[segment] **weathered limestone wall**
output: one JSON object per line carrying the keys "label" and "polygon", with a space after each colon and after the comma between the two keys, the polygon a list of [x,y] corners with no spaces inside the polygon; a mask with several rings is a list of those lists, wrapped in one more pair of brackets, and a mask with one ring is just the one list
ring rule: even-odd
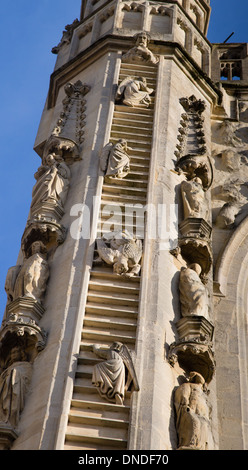
{"label": "weathered limestone wall", "polygon": [[[168,249],[163,250],[159,238],[155,240],[146,242],[143,272],[143,291],[141,297],[141,307],[138,336],[137,359],[136,365],[140,379],[140,392],[134,398],[134,407],[130,442],[131,448],[146,449],[169,449],[177,447],[177,438],[175,430],[175,419],[173,401],[173,393],[180,383],[183,371],[177,364],[173,369],[168,362],[168,353],[169,345],[174,342],[177,334],[175,324],[180,318],[180,308],[178,292],[179,280],[179,271],[185,263],[182,258],[178,259],[171,255]],[[188,96],[193,94],[199,99],[206,99],[201,90],[183,70],[169,58],[165,57],[159,64],[157,93],[160,98],[156,108],[154,141],[152,159],[152,170],[150,176],[150,189],[149,198],[155,205],[162,204],[177,204],[179,211],[179,220],[183,219],[180,192],[180,183],[183,178],[173,173],[175,158],[174,153],[182,107],[179,101],[182,96]],[[210,445],[213,449],[218,445],[217,440],[215,398],[215,381],[209,386],[212,403],[212,421],[214,438]],[[204,116],[204,127],[208,149],[210,145],[210,125],[211,103],[207,102],[207,106]]]}
{"label": "weathered limestone wall", "polygon": [[[80,208],[71,213],[73,205],[86,204],[92,211],[93,197],[97,195],[98,187],[98,176],[99,154],[101,149],[104,144],[108,130],[108,122],[105,118],[110,111],[112,86],[114,80],[116,64],[116,54],[109,54],[97,61],[82,74],[75,77],[75,82],[80,79],[91,86],[92,92],[87,95],[86,118],[86,124],[84,128],[84,136],[83,159],[72,164],[70,186],[65,208],[65,214],[62,221],[67,230],[65,242],[57,248],[53,258],[49,260],[50,270],[50,277],[44,305],[45,313],[40,324],[48,333],[47,345],[43,352],[38,356],[34,364],[32,381],[30,391],[20,425],[20,438],[16,440],[13,449],[53,449],[55,444],[56,436],[63,403],[67,376],[71,377],[75,356],[78,352],[85,298],[85,287],[87,283],[93,254],[94,234],[93,239],[73,238],[70,231],[73,222],[77,224],[81,213]],[[63,86],[59,93],[50,130],[53,128],[62,109],[62,102],[65,95]],[[78,228],[88,225],[89,221],[85,212]]]}
{"label": "weathered limestone wall", "polygon": [[[225,110],[222,117],[215,116],[212,123],[212,154],[214,158],[215,176],[212,188],[213,226],[214,280],[215,304],[215,345],[218,418],[220,441],[220,449],[247,449],[247,330],[247,196],[247,141],[246,137],[247,127],[247,82],[241,80],[237,82],[223,82],[223,87]],[[234,59],[232,44],[226,51],[225,59]],[[244,45],[237,45],[236,54],[245,50]],[[214,62],[216,73],[220,73],[220,62]],[[241,55],[244,59],[242,69],[246,62],[245,55]],[[234,92],[236,84],[239,94]],[[217,46],[214,53],[216,59]],[[222,57],[223,47],[220,52]]]}

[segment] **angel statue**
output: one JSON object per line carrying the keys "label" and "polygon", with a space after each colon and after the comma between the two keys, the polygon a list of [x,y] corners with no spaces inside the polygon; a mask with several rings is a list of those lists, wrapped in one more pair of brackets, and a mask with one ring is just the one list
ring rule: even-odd
{"label": "angel statue", "polygon": [[127,231],[120,231],[118,232],[109,232],[108,234],[104,234],[102,238],[97,240],[97,249],[99,256],[95,261],[99,263],[103,261],[110,265],[113,265],[113,272],[119,275],[124,275],[128,277],[131,277],[139,274],[141,267],[139,263],[142,256],[142,240],[133,239]]}
{"label": "angel statue", "polygon": [[127,141],[123,139],[119,139],[116,144],[108,143],[104,148],[101,157],[100,164],[101,170],[105,173],[105,177],[110,178],[108,177],[121,178],[126,177],[130,170],[130,158],[127,152],[132,149],[127,146]]}
{"label": "angel statue", "polygon": [[144,105],[147,107],[150,105],[151,101],[150,95],[152,94],[154,90],[147,87],[147,83],[145,77],[136,77],[128,76],[121,82],[117,90],[116,97],[116,101],[119,102],[121,101],[125,105],[134,107],[135,106]]}
{"label": "angel statue", "polygon": [[123,405],[125,394],[128,391],[139,391],[139,387],[131,356],[127,347],[119,342],[115,342],[107,349],[102,348],[99,346],[93,344],[93,351],[96,355],[105,360],[96,364],[93,369],[92,380],[93,385],[97,387],[100,396],[111,402],[121,405]]}

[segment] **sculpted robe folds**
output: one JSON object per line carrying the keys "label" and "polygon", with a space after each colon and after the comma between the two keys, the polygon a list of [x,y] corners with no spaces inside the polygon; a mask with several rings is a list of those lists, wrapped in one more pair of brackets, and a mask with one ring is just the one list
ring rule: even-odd
{"label": "sculpted robe folds", "polygon": [[100,395],[104,398],[106,398],[110,401],[116,402],[116,395],[120,398],[120,402],[124,399],[125,377],[125,366],[122,359],[117,351],[110,349],[107,351],[97,349],[97,355],[107,360],[96,365],[93,370],[92,382],[98,389]]}
{"label": "sculpted robe folds", "polygon": [[130,169],[130,158],[127,152],[128,147],[126,140],[120,139],[110,150],[108,156],[107,167],[106,172],[106,176],[118,177],[122,178],[126,176]]}
{"label": "sculpted robe folds", "polygon": [[35,299],[40,302],[42,298],[46,289],[47,282],[49,275],[49,270],[48,263],[45,257],[40,251],[40,242],[34,242],[32,246],[32,255],[25,260],[18,274],[15,282],[13,299],[14,300],[19,297],[27,296]]}
{"label": "sculpted robe folds", "polygon": [[25,398],[30,382],[32,370],[32,366],[29,362],[19,361],[10,365],[0,376],[0,422],[9,423],[14,427],[18,424],[20,415],[24,407]]}
{"label": "sculpted robe folds", "polygon": [[146,80],[142,77],[136,78],[128,77],[122,81],[118,88],[116,97],[117,101],[122,100],[123,104],[130,106],[138,106],[142,104],[148,107],[151,101],[150,95],[154,90],[147,87]]}
{"label": "sculpted robe folds", "polygon": [[47,156],[45,164],[40,167],[35,175],[37,181],[33,189],[32,196],[31,211],[35,210],[36,206],[43,202],[46,202],[50,200],[56,201],[56,202],[63,207],[67,194],[69,186],[70,171],[66,164],[61,160],[63,159],[56,160],[53,154]]}
{"label": "sculpted robe folds", "polygon": [[206,288],[202,282],[199,276],[201,269],[198,264],[193,264],[186,268],[182,268],[180,274],[180,278],[179,287],[180,293],[181,313],[183,317],[188,316],[194,315],[198,316],[202,316],[209,319],[209,315],[208,310],[209,309],[208,292]]}
{"label": "sculpted robe folds", "polygon": [[209,217],[208,211],[209,213],[208,204],[206,198],[205,193],[203,189],[202,182],[200,178],[195,178],[190,181],[183,181],[181,184],[181,190],[183,202],[184,214],[184,218],[191,217],[202,218],[208,221]]}
{"label": "sculpted robe folds", "polygon": [[209,411],[206,399],[206,395],[203,390],[204,379],[201,375],[195,372],[191,372],[189,382],[181,385],[175,392],[175,405],[177,416],[176,424],[178,435],[179,449],[207,450],[209,446]]}

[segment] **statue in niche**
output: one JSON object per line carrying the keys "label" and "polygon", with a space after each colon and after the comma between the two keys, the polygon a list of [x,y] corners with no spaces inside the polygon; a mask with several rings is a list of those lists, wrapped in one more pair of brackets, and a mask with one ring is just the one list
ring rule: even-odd
{"label": "statue in niche", "polygon": [[0,421],[11,425],[14,429],[18,424],[20,415],[24,408],[25,401],[25,397],[28,391],[32,372],[32,365],[28,362],[26,353],[21,347],[16,346],[11,349],[8,361],[7,361],[5,366],[1,372],[0,379]]}
{"label": "statue in niche", "polygon": [[123,405],[125,394],[128,390],[133,391],[138,391],[139,388],[131,356],[126,346],[119,342],[114,342],[108,350],[104,349],[93,344],[93,352],[105,361],[99,363],[94,366],[92,377],[92,383],[96,386],[101,397],[117,404]]}
{"label": "statue in niche", "polygon": [[144,63],[151,64],[157,64],[159,59],[148,49],[148,44],[150,41],[150,36],[145,32],[143,32],[138,34],[134,37],[136,41],[135,46],[131,49],[125,54],[123,56],[122,61],[125,62],[136,63],[140,61]]}
{"label": "statue in niche", "polygon": [[181,313],[183,317],[190,316],[202,316],[209,320],[209,300],[208,291],[200,279],[200,275],[202,270],[200,265],[196,263],[191,263],[188,268],[182,267],[180,274],[179,287],[180,295]]}
{"label": "statue in niche", "polygon": [[127,146],[127,141],[123,139],[119,139],[116,144],[110,143],[106,145],[101,156],[100,167],[101,165],[101,170],[105,172],[105,177],[109,178],[124,178],[129,173],[130,169],[130,158],[127,152],[132,149]]}
{"label": "statue in niche", "polygon": [[40,204],[47,202],[55,202],[55,204],[63,208],[67,195],[69,187],[70,174],[70,170],[61,157],[54,153],[50,153],[45,158],[44,162],[35,174],[36,184],[35,184],[32,192],[31,213],[32,214],[40,209]]}
{"label": "statue in niche", "polygon": [[206,198],[205,192],[203,188],[202,181],[198,176],[189,181],[182,181],[181,186],[181,192],[183,201],[184,215],[185,219],[189,217],[202,218],[208,222],[209,216],[209,211],[208,202]]}
{"label": "statue in niche", "polygon": [[151,100],[150,96],[153,92],[153,89],[147,87],[146,79],[143,77],[139,77],[135,78],[135,77],[128,76],[122,81],[118,87],[116,95],[116,101],[131,107],[142,105],[149,107]]}
{"label": "statue in niche", "polygon": [[6,281],[8,301],[12,301],[20,297],[30,297],[40,302],[41,302],[45,292],[48,278],[49,276],[49,267],[46,258],[46,249],[44,245],[41,241],[34,241],[31,246],[31,253],[29,257],[25,258],[22,266],[16,267],[15,273],[14,277],[12,270],[9,270]]}
{"label": "statue in niche", "polygon": [[178,435],[178,449],[185,450],[208,450],[209,446],[210,430],[209,409],[204,388],[205,381],[201,374],[192,371],[189,376],[189,381],[179,386],[175,393],[174,402],[176,413],[176,427]]}
{"label": "statue in niche", "polygon": [[123,275],[127,277],[131,277],[139,274],[141,266],[139,265],[142,255],[142,240],[133,239],[127,231],[121,231],[119,232],[110,232],[109,234],[105,234],[102,238],[97,240],[97,249],[99,256],[95,261],[100,262],[104,261],[108,264],[113,266],[113,272],[119,275]]}

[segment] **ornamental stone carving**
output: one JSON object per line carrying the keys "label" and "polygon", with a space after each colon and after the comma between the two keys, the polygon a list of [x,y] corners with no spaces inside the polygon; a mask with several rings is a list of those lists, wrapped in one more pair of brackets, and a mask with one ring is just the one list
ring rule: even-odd
{"label": "ornamental stone carving", "polygon": [[148,88],[145,77],[136,77],[128,76],[122,81],[118,87],[116,95],[116,102],[124,104],[124,105],[133,107],[142,105],[149,108],[151,101],[150,95],[153,93],[153,89]]}
{"label": "ornamental stone carving", "polygon": [[53,153],[46,156],[43,163],[38,170],[35,175],[37,181],[33,189],[31,207],[31,216],[37,214],[41,214],[60,219],[64,213],[64,204],[68,193],[70,177],[70,170],[69,168],[60,156],[56,155],[56,153]]}
{"label": "ornamental stone carving", "polygon": [[210,431],[209,407],[207,401],[207,396],[204,390],[204,386],[205,382],[203,377],[198,373],[194,371],[190,373],[188,382],[179,386],[175,392],[174,402],[176,413],[176,427],[178,435],[178,450],[209,450],[211,438]]}
{"label": "ornamental stone carving", "polygon": [[63,32],[62,37],[58,45],[52,48],[52,53],[54,54],[58,54],[61,49],[64,45],[66,45],[70,44],[73,34],[74,31],[80,23],[78,19],[75,19],[72,24],[68,25],[65,26],[65,30]]}
{"label": "ornamental stone carving", "polygon": [[124,178],[129,173],[130,169],[130,157],[127,152],[132,149],[127,146],[127,141],[123,139],[119,139],[116,144],[112,143],[108,143],[103,150],[101,157],[100,164],[101,170],[104,172],[106,179],[113,178]]}
{"label": "ornamental stone carving", "polygon": [[14,273],[12,270],[8,272],[6,283],[7,296],[9,301],[12,301],[20,297],[30,297],[41,303],[45,292],[49,275],[49,267],[46,258],[46,249],[42,242],[36,241],[32,244],[30,256],[26,258],[21,267],[14,269]]}
{"label": "ornamental stone carving", "polygon": [[80,159],[80,149],[81,145],[84,141],[84,130],[86,114],[86,101],[84,97],[90,90],[90,86],[78,80],[75,84],[70,82],[65,85],[64,89],[66,96],[63,102],[63,110],[60,115],[54,128],[52,134],[44,148],[45,156],[49,153],[53,152],[55,148],[60,150],[65,161],[68,153],[70,158],[77,160]]}
{"label": "ornamental stone carving", "polygon": [[128,349],[126,346],[119,342],[114,342],[109,349],[105,349],[96,345],[93,345],[93,352],[104,361],[99,363],[94,366],[92,377],[92,382],[94,386],[96,386],[101,397],[111,402],[113,402],[119,405],[123,405],[125,394],[129,391],[138,391],[139,387],[132,359]]}
{"label": "ornamental stone carving", "polygon": [[130,234],[126,231],[110,232],[102,236],[102,238],[97,240],[97,249],[99,257],[95,261],[96,263],[103,262],[113,266],[113,272],[116,274],[131,277],[139,274],[141,267],[140,262],[142,255],[142,241],[132,238]]}
{"label": "ornamental stone carving", "polygon": [[183,317],[192,316],[202,316],[209,320],[209,296],[208,291],[205,285],[201,282],[200,275],[202,270],[200,264],[195,263],[186,268],[182,267],[180,274],[179,288],[180,294],[181,314]]}
{"label": "ornamental stone carving", "polygon": [[11,425],[14,429],[18,424],[20,415],[24,408],[25,402],[25,398],[29,388],[32,372],[32,366],[28,360],[25,351],[21,350],[19,347],[15,346],[11,350],[8,360],[0,375],[0,428],[2,422]]}
{"label": "ornamental stone carving", "polygon": [[123,55],[122,60],[122,62],[135,63],[139,63],[139,62],[150,65],[154,65],[157,64],[159,59],[149,50],[148,45],[150,41],[150,36],[149,34],[145,32],[140,32],[142,33],[137,34],[134,38],[136,42],[134,47],[130,49],[127,53]]}
{"label": "ornamental stone carving", "polygon": [[241,204],[238,202],[226,202],[222,207],[217,215],[215,223],[217,227],[222,228],[220,229],[232,228],[234,225],[236,217],[239,213],[241,209]]}
{"label": "ornamental stone carving", "polygon": [[206,142],[204,130],[203,125],[204,120],[202,114],[206,107],[206,103],[202,100],[198,100],[193,94],[190,98],[181,98],[180,102],[183,107],[185,112],[181,116],[180,127],[179,129],[177,149],[175,152],[178,160],[185,156],[200,155],[204,155],[206,151]]}
{"label": "ornamental stone carving", "polygon": [[181,186],[181,191],[183,203],[184,213],[184,219],[191,217],[202,218],[207,221],[209,220],[209,204],[206,198],[205,192],[203,188],[202,181],[201,179],[196,177],[189,181],[182,181]]}

